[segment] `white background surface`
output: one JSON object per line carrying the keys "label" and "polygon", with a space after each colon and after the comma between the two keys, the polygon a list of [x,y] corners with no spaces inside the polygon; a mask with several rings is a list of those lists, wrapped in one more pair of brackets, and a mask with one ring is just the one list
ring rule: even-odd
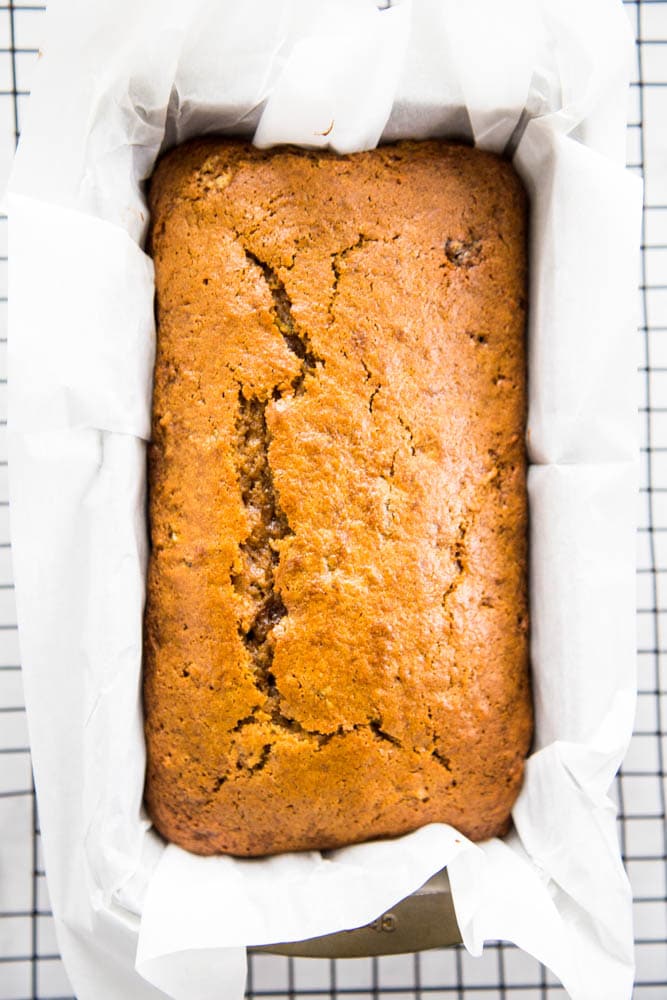
{"label": "white background surface", "polygon": [[[667,118],[667,3],[644,3],[627,3],[627,13],[641,33],[640,59],[645,87],[633,87],[628,134],[628,163],[646,167],[645,243],[641,326],[638,347],[642,409],[640,415],[645,449],[639,528],[638,602],[640,693],[636,733],[617,791],[622,812],[620,831],[634,889],[638,971],[637,998],[664,996],[667,985],[667,924],[665,896],[665,724],[667,679],[660,681],[661,637],[667,618],[667,462],[667,151],[664,122]],[[0,471],[0,726],[0,1000],[65,997],[69,990],[51,932],[44,882],[40,869],[38,837],[33,841],[33,813],[24,715],[22,710],[7,537],[6,462]],[[367,962],[293,962],[268,956],[253,960],[252,990],[263,996],[391,996],[405,999],[423,996],[500,997],[541,997],[561,994],[535,962],[511,948],[490,949],[480,961],[453,950]],[[8,161],[14,142],[16,105],[19,123],[40,36],[41,7],[0,7],[0,166]],[[0,375],[4,377],[6,340],[1,340]],[[0,220],[0,252],[6,245],[6,223]],[[6,261],[0,261],[0,281],[4,286]],[[5,382],[0,382],[0,407],[4,408]],[[7,457],[0,437],[0,462]]]}

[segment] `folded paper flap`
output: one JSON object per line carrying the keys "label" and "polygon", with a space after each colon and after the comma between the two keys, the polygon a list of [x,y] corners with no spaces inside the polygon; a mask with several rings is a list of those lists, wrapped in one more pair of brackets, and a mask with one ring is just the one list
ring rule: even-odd
{"label": "folded paper flap", "polygon": [[[128,956],[106,930],[82,943],[80,928],[125,900],[130,911],[142,910],[138,969],[172,997],[200,998],[241,995],[243,944],[303,938],[365,922],[451,859],[453,897],[467,946],[476,951],[489,936],[513,940],[551,966],[577,1000],[626,1000],[631,972],[630,894],[610,842],[614,819],[604,801],[611,769],[629,739],[629,711],[610,722],[603,767],[596,746],[581,738],[583,759],[568,754],[561,808],[578,792],[568,837],[552,873],[546,851],[540,865],[531,860],[530,843],[541,851],[542,800],[553,786],[530,761],[517,817],[521,840],[453,848],[448,828],[434,828],[406,862],[407,839],[367,846],[353,875],[342,850],[325,882],[337,905],[322,906],[325,863],[317,855],[246,863],[227,858],[194,859],[172,847],[163,852],[142,813],[143,757],[139,628],[145,535],[142,439],[149,435],[153,354],[152,269],[139,247],[147,225],[143,184],[162,148],[202,131],[247,130],[256,122],[262,142],[308,141],[305,131],[326,132],[324,105],[335,109],[333,129],[315,140],[352,150],[384,138],[463,134],[498,152],[519,140],[517,162],[533,197],[530,440],[533,459],[546,464],[531,469],[532,619],[539,748],[596,731],[619,688],[624,706],[632,703],[634,627],[632,569],[626,555],[633,543],[634,413],[629,402],[638,190],[614,165],[625,118],[617,87],[625,79],[626,31],[621,4],[596,0],[586,10],[561,0],[456,3],[422,0],[377,13],[371,3],[300,0],[239,5],[208,0],[99,0],[63,0],[56,8],[11,186],[10,445],[15,456],[12,489],[14,558],[31,728],[35,733],[37,783],[59,792],[39,798],[43,840],[56,914],[67,913],[60,940],[80,1000],[126,994]],[[88,888],[69,879],[73,844],[89,866]],[[111,442],[127,434],[123,474],[110,476]],[[347,80],[335,63],[337,51],[358,53]],[[624,943],[615,957],[608,948],[608,926],[615,920]],[[608,912],[602,920],[595,897],[606,879]],[[576,124],[578,137],[594,136],[595,153],[565,133]],[[76,450],[76,484],[67,456]],[[585,795],[571,778],[586,775]]]}
{"label": "folded paper flap", "polygon": [[608,295],[608,289],[627,287],[628,267],[638,273],[642,187],[639,179],[595,151],[550,128],[548,121],[529,122],[514,160],[528,187],[531,205],[531,243],[539,242],[539,253],[532,255],[530,280],[529,427],[529,457],[534,464],[633,461],[636,457],[636,387],[627,375],[635,363],[635,343],[628,333],[636,317],[635,296]]}
{"label": "folded paper flap", "polygon": [[[592,739],[620,691],[627,712],[614,714],[609,738],[620,762],[631,733],[634,705],[632,664],[634,660],[635,634],[630,620],[635,598],[634,570],[636,541],[632,527],[636,505],[637,464],[631,463],[531,466],[528,475],[530,530],[531,653],[536,724],[534,751],[560,740],[578,744],[594,757],[598,751]],[[609,784],[599,776],[600,788],[605,795]]]}
{"label": "folded paper flap", "polygon": [[[546,882],[538,864],[525,864],[514,846],[494,839],[478,846],[477,850],[459,854],[447,868],[464,944],[472,954],[480,955],[485,941],[508,938],[550,968],[558,967],[558,975],[572,1000],[606,1000],[610,997],[629,998],[632,992],[633,975],[631,907],[605,893],[607,908],[605,923],[612,927],[614,915],[622,910],[625,918],[616,928],[617,950],[600,929],[599,919],[590,920],[590,906],[579,907],[551,882]],[[599,950],[606,954],[603,963],[591,959]],[[508,899],[521,898],[521,907],[508,906]],[[623,880],[614,876],[610,885],[617,889]],[[478,888],[473,896],[467,891],[471,884]],[[573,868],[570,849],[569,870]]]}
{"label": "folded paper flap", "polygon": [[[365,925],[417,888],[471,843],[449,825],[433,824],[393,841],[376,841],[322,854],[307,852],[279,855],[260,862],[230,857],[211,859],[196,857],[171,844],[163,853],[145,899],[137,959],[139,963],[179,948],[215,947],[223,938],[229,946],[257,945],[279,941],[296,941]],[[208,881],[209,891],[203,901],[199,887],[203,878]],[[266,892],[269,879],[271,892]]]}
{"label": "folded paper flap", "polygon": [[[594,789],[591,796],[590,749],[579,748],[578,756],[587,758],[585,765],[589,787],[584,789],[574,777],[567,763],[568,751],[564,746],[553,744],[530,759],[527,766],[527,780],[531,786],[531,793],[521,796],[514,810],[514,819],[519,837],[529,854],[549,877],[552,884],[552,895],[557,906],[562,898],[568,909],[573,903],[589,923],[596,939],[610,956],[632,963],[632,913],[624,903],[631,891],[620,858],[613,803]],[[598,773],[603,780],[609,780],[609,771],[602,765]],[[595,844],[595,856],[593,864],[588,845]],[[583,845],[579,851],[572,852],[574,842]]]}
{"label": "folded paper flap", "polygon": [[152,286],[154,265],[123,229],[85,213],[66,209],[10,192],[9,207],[12,222],[10,240],[12,264],[9,284],[12,334],[9,345],[11,431],[17,432],[45,429],[84,428],[112,431],[147,438],[150,434],[150,404],[155,345]]}
{"label": "folded paper flap", "polygon": [[378,10],[372,0],[357,4],[346,4],[345,21],[341,21],[341,6],[325,3],[318,8],[320,16],[314,18],[308,36],[296,40],[267,101],[254,138],[255,143],[261,147],[287,142],[312,147],[329,147],[343,154],[377,145],[390,114],[400,76],[410,29],[411,0],[405,0],[386,10]]}

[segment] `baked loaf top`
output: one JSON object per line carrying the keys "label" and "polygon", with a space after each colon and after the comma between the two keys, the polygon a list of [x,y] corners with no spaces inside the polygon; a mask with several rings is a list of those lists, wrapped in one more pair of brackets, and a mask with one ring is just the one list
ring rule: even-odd
{"label": "baked loaf top", "polygon": [[156,270],[158,336],[149,473],[151,540],[145,631],[146,803],[159,832],[193,852],[253,855],[335,846],[405,832],[432,821],[449,822],[474,840],[506,832],[531,737],[532,718],[527,659],[525,419],[526,198],[512,166],[489,153],[436,141],[401,143],[346,157],[285,148],[263,152],[238,142],[205,139],[174,149],[157,166],[151,187],[151,248]]}

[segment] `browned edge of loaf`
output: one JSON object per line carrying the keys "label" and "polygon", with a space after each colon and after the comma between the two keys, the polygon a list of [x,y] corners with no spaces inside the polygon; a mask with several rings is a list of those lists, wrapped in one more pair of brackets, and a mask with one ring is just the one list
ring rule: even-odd
{"label": "browned edge of loaf", "polygon": [[291,850],[327,848],[406,832],[430,822],[449,822],[475,841],[506,832],[533,732],[528,666],[525,333],[527,201],[513,167],[495,155],[438,141],[399,143],[349,157],[286,148],[261,152],[239,141],[195,140],[168,153],[157,166],[150,189],[150,250],[155,261],[158,334],[149,469],[150,554],[144,633],[144,699],[147,752],[145,803],[159,833],[192,852],[257,856]]}

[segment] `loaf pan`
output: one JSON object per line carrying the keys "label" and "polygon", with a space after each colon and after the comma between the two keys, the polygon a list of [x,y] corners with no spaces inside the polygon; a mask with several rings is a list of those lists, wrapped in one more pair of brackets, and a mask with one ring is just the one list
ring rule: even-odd
{"label": "loaf pan", "polygon": [[446,870],[442,870],[411,895],[367,925],[353,930],[339,932],[297,942],[270,944],[248,950],[257,953],[270,953],[297,957],[320,958],[352,958],[415,952],[435,948],[450,946],[462,942],[454,910],[449,882]]}

